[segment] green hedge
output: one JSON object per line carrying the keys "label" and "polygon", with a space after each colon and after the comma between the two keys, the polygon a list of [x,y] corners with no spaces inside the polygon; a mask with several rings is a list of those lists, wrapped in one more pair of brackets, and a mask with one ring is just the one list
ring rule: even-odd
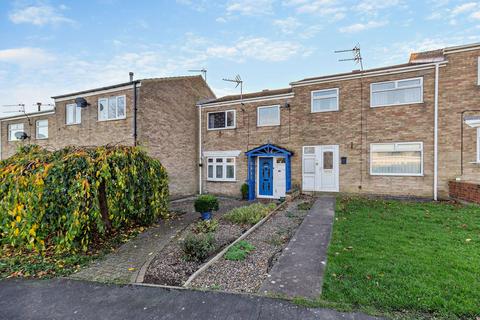
{"label": "green hedge", "polygon": [[160,162],[150,157],[139,148],[127,147],[67,148],[51,152],[34,145],[19,148],[18,153],[6,160],[0,162],[0,244],[12,246],[21,249],[43,250],[48,246],[54,246],[57,251],[85,251],[97,240],[123,228],[150,224],[160,217],[168,217],[168,175]]}

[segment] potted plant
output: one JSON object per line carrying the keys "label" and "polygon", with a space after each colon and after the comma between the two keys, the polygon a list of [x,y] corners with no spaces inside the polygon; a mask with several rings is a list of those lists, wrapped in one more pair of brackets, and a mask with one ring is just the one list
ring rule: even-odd
{"label": "potted plant", "polygon": [[210,220],[212,216],[212,211],[216,211],[219,209],[219,205],[218,200],[214,195],[201,195],[196,198],[194,205],[195,209],[195,210],[201,214],[202,220]]}

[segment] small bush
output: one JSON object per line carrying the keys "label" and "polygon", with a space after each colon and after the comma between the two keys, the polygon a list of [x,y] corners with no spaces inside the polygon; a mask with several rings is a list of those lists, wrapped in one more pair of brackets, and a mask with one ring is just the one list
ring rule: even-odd
{"label": "small bush", "polygon": [[225,254],[225,256],[224,256],[226,260],[241,261],[245,259],[248,254],[256,248],[254,246],[248,242],[244,240],[242,240],[237,243],[231,247],[229,249]]}
{"label": "small bush", "polygon": [[218,227],[218,220],[214,219],[210,219],[212,220],[204,220],[200,221],[194,226],[193,231],[196,233],[211,233],[215,232]]}
{"label": "small bush", "polygon": [[195,201],[194,205],[195,211],[201,213],[206,212],[217,211],[219,208],[219,203],[217,198],[213,195],[199,195]]}
{"label": "small bush", "polygon": [[297,209],[300,210],[310,210],[312,208],[313,204],[314,203],[308,202],[302,202],[297,205]]}
{"label": "small bush", "polygon": [[258,203],[252,205],[236,208],[225,214],[224,217],[227,221],[238,224],[244,224],[253,225],[257,223],[270,213],[274,209],[276,205],[272,203],[265,205]]}
{"label": "small bush", "polygon": [[244,183],[243,185],[242,183],[241,190],[242,198],[243,200],[247,200],[248,198],[249,188],[248,184]]}
{"label": "small bush", "polygon": [[187,235],[182,243],[182,248],[184,255],[185,260],[190,261],[194,261],[201,262],[205,260],[215,249],[215,242],[214,237],[212,233],[203,233],[197,234],[189,233]]}

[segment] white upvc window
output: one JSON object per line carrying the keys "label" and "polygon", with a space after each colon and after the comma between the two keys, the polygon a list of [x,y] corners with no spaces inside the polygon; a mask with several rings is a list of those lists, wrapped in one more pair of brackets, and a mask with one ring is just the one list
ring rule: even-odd
{"label": "white upvc window", "polygon": [[235,181],[236,172],[235,163],[235,157],[208,157],[207,160],[207,181]]}
{"label": "white upvc window", "polygon": [[257,108],[257,126],[276,126],[280,125],[280,106],[278,105],[275,105],[271,106],[262,106]]}
{"label": "white upvc window", "polygon": [[477,66],[477,83],[480,87],[480,57],[478,57]]}
{"label": "white upvc window", "polygon": [[376,107],[400,105],[408,104],[421,103],[423,102],[423,77],[418,78],[404,79],[400,80],[374,83],[370,84],[370,103],[371,107]]}
{"label": "white upvc window", "polygon": [[66,124],[69,125],[80,124],[81,122],[81,108],[77,106],[77,104],[73,103],[75,104],[67,104],[66,107]]}
{"label": "white upvc window", "polygon": [[477,163],[480,163],[480,128],[477,128]]}
{"label": "white upvc window", "polygon": [[124,95],[122,96],[114,96],[106,98],[100,98],[98,101],[98,120],[101,121],[113,120],[124,119],[126,118],[126,96]]}
{"label": "white upvc window", "polygon": [[225,111],[215,112],[210,112],[207,114],[208,120],[208,130],[232,129],[236,127],[236,114],[235,110],[229,110]]}
{"label": "white upvc window", "polygon": [[373,175],[396,176],[423,176],[423,142],[402,142],[400,143],[386,143],[370,144],[370,174]]}
{"label": "white upvc window", "polygon": [[339,111],[339,88],[334,88],[332,89],[317,90],[311,92],[311,113],[320,112]]}
{"label": "white upvc window", "polygon": [[43,119],[45,120],[37,120],[36,123],[36,139],[47,139],[48,137],[48,119]]}
{"label": "white upvc window", "polygon": [[17,134],[24,132],[24,124],[22,123],[18,123],[16,124],[12,124],[8,125],[8,140],[11,141],[16,141],[20,140],[18,135]]}

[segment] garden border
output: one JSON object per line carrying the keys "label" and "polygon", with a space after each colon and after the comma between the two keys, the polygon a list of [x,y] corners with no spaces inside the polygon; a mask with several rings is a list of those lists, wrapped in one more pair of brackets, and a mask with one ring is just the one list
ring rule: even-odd
{"label": "garden border", "polygon": [[182,286],[184,288],[191,288],[190,283],[209,267],[218,260],[234,245],[245,238],[259,227],[265,223],[272,215],[278,211],[288,203],[295,199],[297,197],[291,197],[291,198],[281,203],[265,217],[245,232],[243,234],[208,261],[205,264],[192,274]]}

